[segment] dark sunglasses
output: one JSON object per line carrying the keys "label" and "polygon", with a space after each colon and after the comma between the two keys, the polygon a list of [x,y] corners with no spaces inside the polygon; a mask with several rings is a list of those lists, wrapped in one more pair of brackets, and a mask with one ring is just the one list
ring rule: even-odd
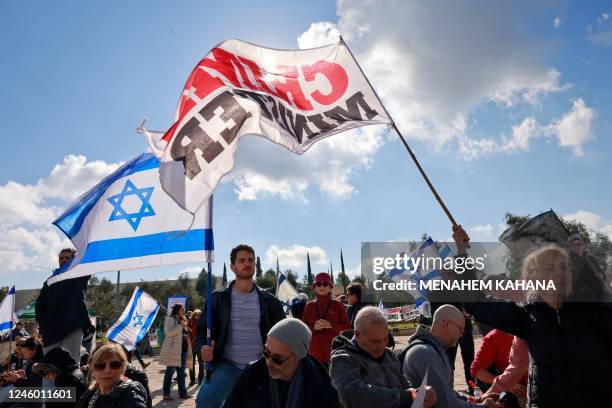
{"label": "dark sunglasses", "polygon": [[273,355],[270,351],[266,346],[264,346],[262,352],[263,356],[267,359],[272,359],[273,362],[279,366],[283,364],[289,359],[292,357],[290,356],[283,359],[278,357],[278,356]]}
{"label": "dark sunglasses", "polygon": [[104,370],[107,366],[108,365],[111,369],[116,370],[121,368],[123,364],[121,361],[115,360],[117,361],[113,361],[104,363],[97,363],[93,364],[94,370],[99,371],[100,371]]}
{"label": "dark sunglasses", "polygon": [[322,287],[327,287],[330,285],[326,282],[316,282],[315,285],[317,287],[324,286]]}

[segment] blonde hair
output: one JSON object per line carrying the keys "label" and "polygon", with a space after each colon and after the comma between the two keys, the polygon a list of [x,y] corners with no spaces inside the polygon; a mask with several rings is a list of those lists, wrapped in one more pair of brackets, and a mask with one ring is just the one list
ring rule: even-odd
{"label": "blonde hair", "polygon": [[[568,289],[566,295],[570,294],[572,290],[572,279],[569,262],[569,254],[565,249],[553,244],[548,244],[530,253],[524,260],[522,271],[522,279],[538,279],[541,272],[542,264],[542,257],[546,254],[552,253],[555,257],[560,257],[564,259],[566,276],[565,277],[566,284]],[[536,300],[541,292],[537,290],[528,290],[526,294],[526,302],[528,303]]]}
{"label": "blonde hair", "polygon": [[109,342],[102,345],[95,350],[89,361],[89,372],[91,376],[91,382],[90,389],[96,389],[98,385],[93,376],[94,369],[93,368],[94,364],[98,363],[105,359],[109,356],[113,354],[117,356],[122,363],[121,373],[124,374],[127,364],[127,357],[121,345],[114,343]]}

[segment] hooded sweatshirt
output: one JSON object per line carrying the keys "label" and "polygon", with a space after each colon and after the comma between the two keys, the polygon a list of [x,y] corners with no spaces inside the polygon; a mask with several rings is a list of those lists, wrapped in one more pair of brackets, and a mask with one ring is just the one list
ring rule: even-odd
{"label": "hooded sweatshirt", "polygon": [[427,369],[428,371],[428,385],[432,386],[435,390],[437,395],[437,408],[452,408],[475,407],[476,405],[468,402],[460,396],[453,388],[453,372],[446,354],[444,347],[437,338],[432,334],[427,326],[419,325],[416,332],[409,339],[409,344],[418,339],[426,338],[423,343],[412,346],[405,355],[402,368],[404,375],[411,384],[420,385]]}
{"label": "hooded sweatshirt", "polygon": [[410,407],[412,403],[411,393],[405,391],[411,386],[402,374],[400,363],[392,350],[386,349],[382,357],[376,359],[359,347],[355,339],[350,340],[343,336],[339,336],[334,339],[332,355],[330,365],[330,373],[332,385],[337,391],[341,404],[346,407],[357,408],[387,408]]}

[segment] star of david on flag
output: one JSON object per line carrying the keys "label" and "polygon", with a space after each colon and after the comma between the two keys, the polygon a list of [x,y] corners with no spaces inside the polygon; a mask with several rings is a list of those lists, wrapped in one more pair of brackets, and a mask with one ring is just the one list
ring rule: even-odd
{"label": "star of david on flag", "polygon": [[155,319],[159,308],[159,303],[141,288],[136,286],[129,302],[118,320],[111,326],[107,332],[108,339],[123,345],[129,351],[135,348],[145,335]]}
{"label": "star of david on flag", "polygon": [[78,252],[72,261],[54,272],[46,283],[51,284],[61,280],[91,275],[98,272],[138,269],[181,263],[195,263],[212,262],[213,249],[212,213],[210,204],[205,205],[193,216],[177,205],[161,188],[159,176],[160,161],[153,153],[143,153],[122,166],[80,197],[54,222],[71,240]]}
{"label": "star of david on flag", "polygon": [[[147,217],[154,216],[155,213],[150,203],[150,199],[154,189],[154,187],[137,188],[131,180],[128,178],[121,193],[112,196],[106,199],[114,208],[114,209],[109,218],[109,222],[119,220],[126,220],[135,232],[137,230],[142,218]],[[138,212],[128,213],[122,206],[124,200],[130,196],[136,196],[141,202],[140,208]]]}

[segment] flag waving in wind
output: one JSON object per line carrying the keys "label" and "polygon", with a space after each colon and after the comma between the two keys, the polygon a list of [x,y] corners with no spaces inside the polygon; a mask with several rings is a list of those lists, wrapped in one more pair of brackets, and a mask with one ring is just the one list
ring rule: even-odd
{"label": "flag waving in wind", "polygon": [[130,300],[120,317],[107,331],[107,338],[124,346],[129,351],[135,348],[136,344],[141,341],[154,321],[159,309],[159,303],[140,287],[136,287]]}
{"label": "flag waving in wind", "polygon": [[237,40],[228,40],[212,49],[195,67],[187,81],[178,105],[175,122],[162,138],[167,143],[162,157],[160,173],[163,187],[176,202],[191,213],[195,213],[210,195],[221,178],[233,168],[238,139],[247,134],[261,135],[297,154],[305,153],[315,142],[342,131],[370,124],[392,124],[391,119],[344,42],[313,49],[299,50],[280,50],[265,48]]}
{"label": "flag waving in wind", "polygon": [[143,153],[118,169],[80,197],[54,222],[71,240],[78,252],[73,260],[54,272],[47,282],[51,284],[61,280],[90,275],[97,272],[136,269],[178,263],[211,261],[213,248],[211,209],[209,205],[204,206],[194,217],[179,207],[161,188],[159,178],[159,160],[153,153]]}
{"label": "flag waving in wind", "polygon": [[299,294],[297,291],[284,274],[284,273],[279,271],[278,274],[276,296],[283,304],[287,306],[291,306],[293,301],[294,300],[299,298]]}
{"label": "flag waving in wind", "polygon": [[0,305],[0,335],[4,335],[6,333],[11,331],[13,327],[14,319],[15,293],[15,288],[13,285],[5,297]]}

